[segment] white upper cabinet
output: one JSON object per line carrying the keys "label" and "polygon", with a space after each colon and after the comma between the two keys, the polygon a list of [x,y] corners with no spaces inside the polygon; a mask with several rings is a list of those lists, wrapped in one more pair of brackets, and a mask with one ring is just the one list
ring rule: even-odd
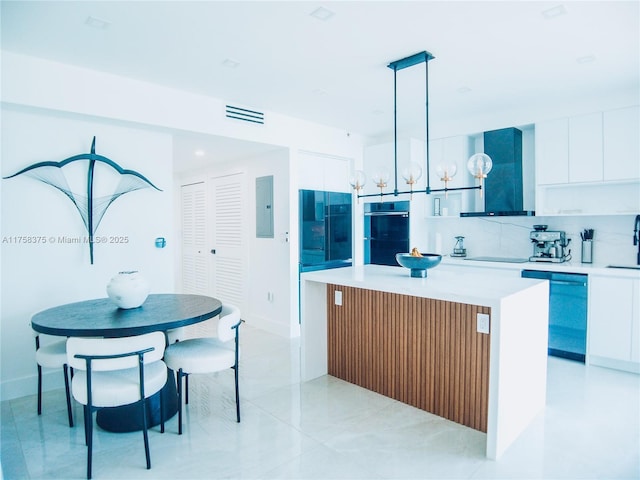
{"label": "white upper cabinet", "polygon": [[561,118],[542,122],[535,124],[535,167],[537,183],[542,185],[555,184],[564,184],[569,182],[569,135],[568,133],[569,123],[567,118]]}
{"label": "white upper cabinet", "polygon": [[537,184],[544,185],[603,181],[603,154],[602,113],[597,113],[568,118],[563,118],[537,123],[535,127],[536,169]]}
{"label": "white upper cabinet", "polygon": [[584,115],[569,118],[569,183],[603,181],[603,144],[602,113],[599,112],[594,114]]}
{"label": "white upper cabinet", "polygon": [[350,167],[351,163],[349,159],[332,157],[328,157],[323,160],[324,190],[335,192],[342,192],[346,193],[352,191],[351,187],[349,183]]}
{"label": "white upper cabinet", "polygon": [[639,138],[640,126],[640,108],[638,106],[604,112],[603,120],[604,142],[604,181],[617,180],[640,179],[640,142]]}
{"label": "white upper cabinet", "polygon": [[639,106],[535,123],[536,214],[541,215],[604,215],[637,213],[640,209],[640,123]]}
{"label": "white upper cabinet", "polygon": [[350,166],[350,160],[345,158],[336,157],[319,153],[305,152],[299,152],[299,160],[298,189],[321,190],[339,192],[350,192],[351,188],[349,184]]}

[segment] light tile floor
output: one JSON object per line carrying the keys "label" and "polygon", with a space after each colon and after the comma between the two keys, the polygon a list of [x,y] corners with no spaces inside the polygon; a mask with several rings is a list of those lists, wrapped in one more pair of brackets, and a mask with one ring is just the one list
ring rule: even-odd
{"label": "light tile floor", "polygon": [[[299,341],[284,339],[244,325],[241,340],[243,354],[241,373],[242,423],[235,423],[232,371],[211,375],[192,376],[190,383],[190,403],[186,408],[184,435],[178,437],[176,417],[168,421],[165,435],[156,426],[150,433],[152,469],[146,471],[141,433],[115,434],[96,429],[93,478],[136,479],[242,479],[419,479],[438,478],[501,479],[589,479],[640,478],[640,376],[549,357],[547,407],[498,462],[484,458],[485,435],[329,376],[304,383],[299,382]],[[86,449],[84,445],[81,406],[75,405],[76,428],[68,428],[63,389],[45,393],[42,417],[36,414],[36,395],[2,402],[2,472],[5,479],[60,479],[85,478]]]}

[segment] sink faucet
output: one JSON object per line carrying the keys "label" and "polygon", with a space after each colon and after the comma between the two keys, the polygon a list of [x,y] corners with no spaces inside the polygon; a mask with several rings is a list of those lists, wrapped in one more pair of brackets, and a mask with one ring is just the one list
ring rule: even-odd
{"label": "sink faucet", "polygon": [[635,219],[634,230],[633,244],[638,246],[637,265],[640,265],[640,215],[636,215]]}

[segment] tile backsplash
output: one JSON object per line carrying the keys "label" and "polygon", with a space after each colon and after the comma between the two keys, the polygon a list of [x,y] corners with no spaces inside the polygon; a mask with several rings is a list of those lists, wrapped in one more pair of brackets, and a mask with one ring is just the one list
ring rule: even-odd
{"label": "tile backsplash", "polygon": [[638,247],[633,245],[634,215],[622,215],[618,216],[564,216],[542,217],[481,217],[463,218],[457,217],[411,218],[412,226],[411,246],[416,246],[422,251],[446,254],[452,253],[456,236],[464,236],[464,243],[468,257],[483,256],[527,258],[534,252],[529,236],[534,225],[543,224],[548,226],[548,230],[561,230],[566,232],[567,238],[571,240],[569,246],[573,262],[580,262],[581,254],[581,241],[580,232],[586,229],[594,229],[593,250],[593,265],[622,264],[636,265]]}

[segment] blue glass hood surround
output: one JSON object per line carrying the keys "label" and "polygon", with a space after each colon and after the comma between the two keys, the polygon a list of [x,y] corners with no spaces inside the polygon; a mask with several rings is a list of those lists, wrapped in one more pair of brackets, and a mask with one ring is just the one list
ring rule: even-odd
{"label": "blue glass hood surround", "polygon": [[484,152],[493,160],[493,168],[490,175],[485,179],[484,193],[485,207],[483,212],[471,212],[461,213],[460,217],[497,216],[534,216],[536,212],[523,209],[522,147],[522,131],[512,127],[503,129],[484,132]]}

